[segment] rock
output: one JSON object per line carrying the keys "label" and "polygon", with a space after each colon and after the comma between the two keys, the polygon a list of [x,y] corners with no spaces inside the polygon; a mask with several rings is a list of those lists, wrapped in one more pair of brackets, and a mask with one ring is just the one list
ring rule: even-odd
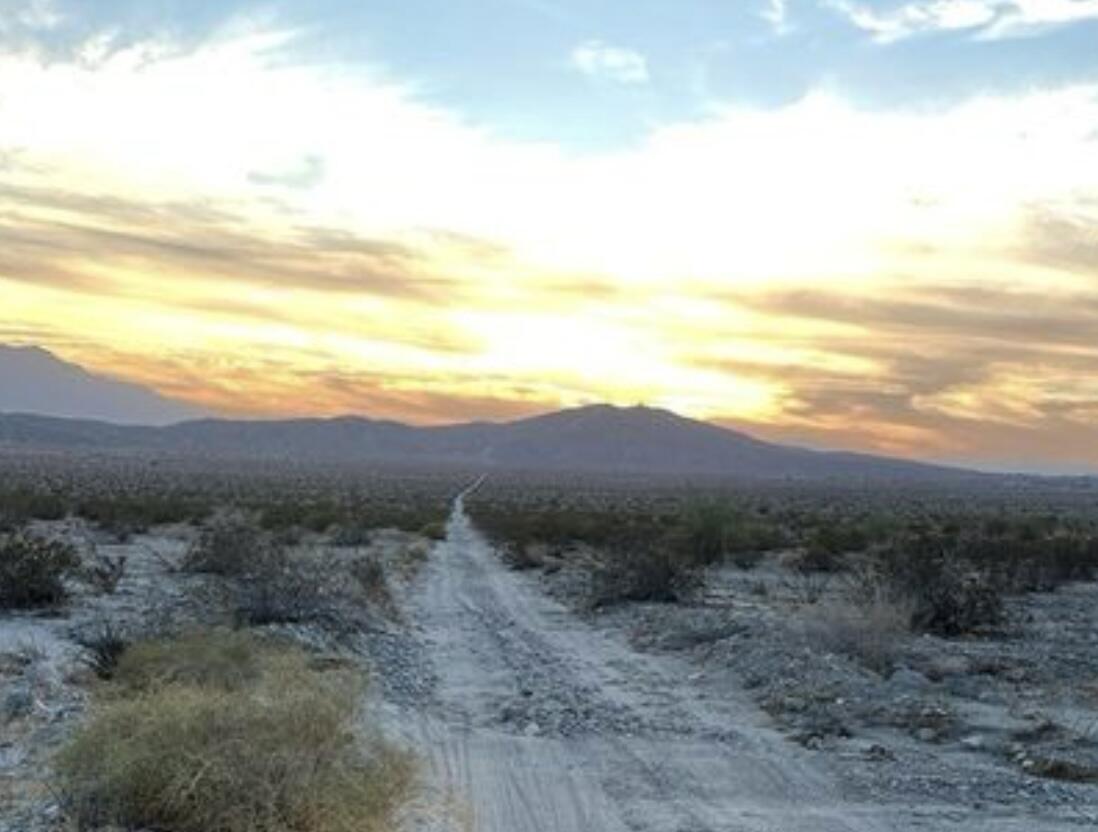
{"label": "rock", "polygon": [[963,747],[969,750],[976,751],[986,750],[988,746],[987,738],[978,734],[973,734],[962,738],[960,742]]}
{"label": "rock", "polygon": [[937,730],[927,727],[916,730],[915,737],[920,741],[929,743],[937,740],[939,736]]}
{"label": "rock", "polygon": [[903,692],[915,692],[924,690],[932,684],[924,674],[907,667],[900,667],[892,673],[888,680],[889,687],[896,691]]}

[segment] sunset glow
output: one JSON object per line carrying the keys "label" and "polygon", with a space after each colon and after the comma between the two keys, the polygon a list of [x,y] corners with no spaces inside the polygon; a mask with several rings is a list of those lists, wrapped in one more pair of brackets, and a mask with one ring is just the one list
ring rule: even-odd
{"label": "sunset glow", "polygon": [[[78,3],[0,3],[0,341],[41,345],[90,369],[141,383],[224,414],[264,416],[359,413],[427,424],[514,416],[595,401],[663,406],[777,439],[995,466],[1098,470],[1098,50],[1071,52],[1077,42],[1098,43],[1098,14],[1090,3],[1015,3],[965,3],[969,15],[916,15],[918,4],[791,4],[779,24],[760,9],[729,14],[722,36],[669,53],[642,26],[618,35],[606,19],[574,23],[582,4],[560,3],[566,21],[529,48],[529,95],[561,129],[529,119],[516,126],[475,94],[462,95],[434,62],[421,67],[368,19],[356,22],[354,50],[303,15],[231,3],[218,20],[132,24],[128,12],[84,18]],[[716,82],[725,50],[753,50],[768,62],[834,30],[868,63],[894,67],[898,86],[908,61],[950,60],[978,45],[988,64],[969,67],[969,82],[904,100],[867,87],[824,56],[786,89],[757,93]],[[1016,81],[992,77],[995,49],[1030,55]],[[1036,70],[1056,37],[1071,59],[1041,75]],[[539,15],[534,4],[514,4],[507,14]]]}

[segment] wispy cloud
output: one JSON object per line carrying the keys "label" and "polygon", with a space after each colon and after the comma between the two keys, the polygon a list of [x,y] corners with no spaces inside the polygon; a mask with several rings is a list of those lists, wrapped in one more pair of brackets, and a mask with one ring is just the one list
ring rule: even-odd
{"label": "wispy cloud", "polygon": [[826,5],[837,11],[855,25],[883,43],[898,41],[920,34],[955,31],[970,31],[979,39],[995,39],[1026,36],[1073,23],[1098,19],[1098,0],[913,0],[883,11],[857,0],[824,0]]}
{"label": "wispy cloud", "polygon": [[647,59],[639,51],[610,45],[599,40],[589,40],[575,47],[571,54],[571,65],[580,72],[591,77],[608,79],[625,85],[644,84],[650,80]]}
{"label": "wispy cloud", "polygon": [[790,31],[791,27],[789,16],[789,0],[765,0],[764,6],[759,13],[760,17],[768,23],[776,34],[784,34]]}

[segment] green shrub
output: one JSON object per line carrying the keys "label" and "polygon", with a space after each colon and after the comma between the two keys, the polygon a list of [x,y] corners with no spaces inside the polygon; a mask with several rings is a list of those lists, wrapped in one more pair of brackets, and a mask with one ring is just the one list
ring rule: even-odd
{"label": "green shrub", "polygon": [[419,531],[421,535],[431,540],[438,541],[444,540],[447,536],[446,523],[439,521],[425,524]]}
{"label": "green shrub", "polygon": [[[380,832],[391,829],[395,813],[410,795],[415,777],[409,757],[379,742],[361,743],[352,733],[361,687],[356,677],[345,671],[317,672],[300,651],[233,643],[229,652],[250,648],[250,677],[233,677],[227,685],[223,665],[226,643],[223,636],[215,636],[213,645],[200,649],[195,635],[186,647],[188,672],[169,674],[151,687],[137,689],[108,683],[97,698],[90,719],[56,759],[57,791],[79,828],[110,826],[190,832]],[[168,641],[156,645],[152,664],[163,665],[172,651]],[[149,662],[126,654],[118,669]],[[201,656],[211,657],[216,668],[203,668]]]}
{"label": "green shrub", "polygon": [[63,578],[78,567],[80,562],[76,551],[70,544],[50,540],[24,533],[17,533],[0,538],[0,608],[28,608],[52,605],[62,602],[67,597]]}

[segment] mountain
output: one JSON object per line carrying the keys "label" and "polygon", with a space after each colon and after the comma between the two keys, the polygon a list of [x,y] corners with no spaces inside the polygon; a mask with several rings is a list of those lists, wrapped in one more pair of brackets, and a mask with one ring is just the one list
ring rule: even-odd
{"label": "mountain", "polygon": [[35,347],[16,347],[0,345],[0,413],[29,413],[57,417],[87,419],[120,424],[164,425],[205,415],[199,409],[173,401],[147,388],[92,374],[78,366],[64,361],[45,350]]}
{"label": "mountain", "polygon": [[439,427],[415,427],[393,422],[358,418],[310,419],[259,422],[206,419],[159,427],[131,426],[28,415],[0,416],[0,446],[103,451],[129,451],[159,454],[340,464],[355,463],[442,464],[494,469],[719,476],[746,479],[843,479],[935,480],[974,476],[972,472],[861,454],[820,452],[764,442],[738,432],[681,417],[667,411],[642,407],[622,408],[599,404],[506,423],[473,423]]}

